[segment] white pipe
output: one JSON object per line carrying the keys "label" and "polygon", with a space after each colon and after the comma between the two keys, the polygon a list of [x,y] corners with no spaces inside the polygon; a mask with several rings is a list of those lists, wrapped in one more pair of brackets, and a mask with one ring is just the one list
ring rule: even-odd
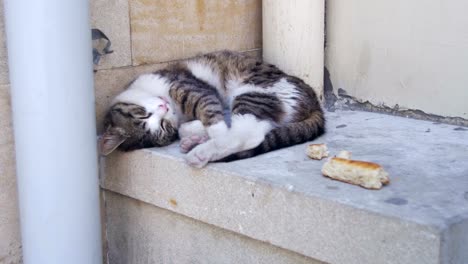
{"label": "white pipe", "polygon": [[291,0],[287,1],[279,0],[264,0],[262,3],[263,59],[268,62],[275,64],[288,73],[300,77],[308,84],[313,87],[318,97],[323,99],[324,42],[324,13],[325,11],[324,0]]}
{"label": "white pipe", "polygon": [[97,165],[91,37],[88,0],[5,0],[5,14],[15,142],[23,258],[25,264],[37,263],[52,264],[87,264],[102,263],[99,200]]}

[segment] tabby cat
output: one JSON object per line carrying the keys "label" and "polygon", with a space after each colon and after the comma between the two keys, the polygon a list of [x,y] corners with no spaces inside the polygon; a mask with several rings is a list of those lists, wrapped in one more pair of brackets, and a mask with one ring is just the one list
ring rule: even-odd
{"label": "tabby cat", "polygon": [[133,81],[128,88],[115,98],[105,120],[106,130],[100,140],[100,152],[105,156],[117,148],[126,151],[143,148],[167,145],[180,138],[180,150],[186,154],[186,162],[195,167],[202,167],[211,161],[227,161],[251,157],[262,153],[312,140],[325,132],[325,121],[320,104],[312,88],[298,78],[286,74],[273,65],[265,63],[241,53],[229,51],[222,51],[207,54],[183,61],[177,62],[163,69],[150,74],[143,74]]}

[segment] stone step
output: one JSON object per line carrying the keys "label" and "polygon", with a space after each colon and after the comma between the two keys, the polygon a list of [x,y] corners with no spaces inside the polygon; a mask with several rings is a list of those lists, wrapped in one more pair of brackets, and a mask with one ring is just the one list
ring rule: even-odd
{"label": "stone step", "polygon": [[[382,263],[468,263],[468,129],[454,126],[366,112],[337,111],[327,113],[327,134],[315,140],[314,143],[326,143],[332,156],[342,150],[352,151],[354,159],[376,162],[382,165],[390,175],[391,184],[379,190],[369,190],[323,177],[320,172],[324,161],[310,160],[305,154],[306,143],[249,159],[227,163],[213,163],[202,169],[195,169],[186,165],[176,143],[168,147],[140,150],[128,153],[117,152],[102,160],[101,184],[103,189],[245,236],[325,262],[341,264]],[[109,233],[108,240],[114,239]]]}

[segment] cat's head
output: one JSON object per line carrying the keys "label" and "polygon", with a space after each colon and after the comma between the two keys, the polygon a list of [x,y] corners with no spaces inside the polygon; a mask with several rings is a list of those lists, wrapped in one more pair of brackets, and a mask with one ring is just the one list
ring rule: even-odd
{"label": "cat's head", "polygon": [[143,148],[164,146],[173,142],[177,139],[178,135],[177,129],[178,125],[178,119],[175,113],[174,106],[169,98],[161,96],[157,96],[138,89],[130,89],[131,87],[116,97],[104,120],[104,125],[105,131],[99,141],[99,150],[102,155],[107,155],[117,148],[126,151]]}

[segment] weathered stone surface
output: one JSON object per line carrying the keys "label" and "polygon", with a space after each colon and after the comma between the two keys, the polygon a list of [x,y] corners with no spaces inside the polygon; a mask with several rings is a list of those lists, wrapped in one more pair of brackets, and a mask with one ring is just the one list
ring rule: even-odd
{"label": "weathered stone surface", "polygon": [[[105,192],[109,247],[109,263],[118,264],[169,263],[202,263],[206,264],[211,263],[235,264],[240,263],[251,264],[264,263],[319,264],[320,262],[295,253],[218,228],[137,200],[110,192]],[[177,206],[175,201],[172,206]]]}
{"label": "weathered stone surface", "polygon": [[[444,231],[443,238],[445,242],[441,245],[444,247],[443,252],[442,259],[441,263],[467,263],[468,257],[468,252],[467,248],[468,242],[468,221],[465,219],[468,219],[468,214],[463,215],[465,216],[457,217],[450,222],[448,229]],[[468,192],[465,192],[465,198],[468,202]]]}
{"label": "weathered stone surface", "polygon": [[0,85],[0,146],[7,144],[11,144],[13,141],[13,135],[11,106],[9,85]]}
{"label": "weathered stone surface", "polygon": [[103,259],[103,264],[111,264],[108,260],[108,253],[109,249],[108,248],[107,229],[106,222],[107,224],[107,219],[106,210],[107,206],[105,200],[105,190],[101,189],[100,190],[99,198],[100,202],[100,210],[101,230],[102,245]]}
{"label": "weathered stone surface", "polygon": [[3,0],[0,0],[0,264],[22,263],[21,243],[19,222],[15,165],[14,152],[14,145],[12,124],[9,80],[7,51],[6,46],[6,37],[4,23],[4,17]]}
{"label": "weathered stone surface", "polygon": [[105,171],[101,186],[107,189],[225,229],[282,247],[325,262],[351,264],[356,263],[463,263],[468,250],[466,242],[468,223],[468,165],[466,161],[468,150],[468,132],[452,126],[370,113],[337,111],[328,115],[328,133],[314,142],[326,142],[332,155],[343,149],[351,151],[355,159],[372,161],[380,164],[389,172],[391,184],[378,191],[373,191],[331,180],[320,175],[320,169],[324,162],[309,160],[304,153],[306,144],[269,153],[255,158],[229,163],[210,164],[207,168],[199,170],[191,168],[185,164],[176,144],[163,148],[143,150],[127,153],[116,152],[103,161]]}
{"label": "weathered stone surface", "polygon": [[115,0],[111,1],[101,0],[90,0],[91,18],[91,24],[93,28],[97,28],[104,32],[109,39],[111,40],[113,53],[102,56],[100,62],[96,69],[106,69],[131,65],[131,43],[130,32],[129,9],[129,5],[127,0]]}
{"label": "weathered stone surface", "polygon": [[158,0],[154,1],[140,0],[130,0],[130,11],[133,60],[133,65],[161,62],[190,57],[199,53],[223,49],[247,50],[261,47],[261,0],[225,1],[212,0],[168,1]]}
{"label": "weathered stone surface", "polygon": [[21,251],[21,243],[19,222],[16,179],[15,172],[14,147],[13,142],[4,144],[0,144],[0,224],[0,264],[21,263],[22,256]]}
{"label": "weathered stone surface", "polygon": [[21,245],[18,209],[16,178],[15,171],[14,144],[12,124],[9,85],[0,85],[0,213],[0,264],[7,263],[21,263]]}
{"label": "weathered stone surface", "polygon": [[4,0],[0,0],[0,84],[5,84],[9,83],[8,70],[8,61],[7,56],[6,41],[6,37],[4,23],[3,1]]}

